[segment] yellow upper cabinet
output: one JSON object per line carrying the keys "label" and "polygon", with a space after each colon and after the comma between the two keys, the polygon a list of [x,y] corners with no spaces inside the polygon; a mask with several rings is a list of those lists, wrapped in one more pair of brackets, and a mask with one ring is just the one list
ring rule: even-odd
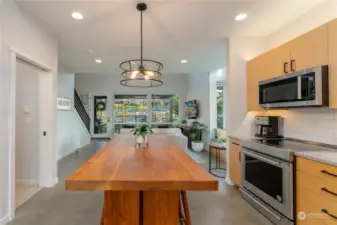
{"label": "yellow upper cabinet", "polygon": [[267,55],[263,54],[251,60],[247,63],[247,107],[248,111],[257,111],[262,110],[259,106],[259,102],[258,98],[259,94],[259,81],[262,80],[267,79],[267,74],[266,67],[268,67],[267,60]]}
{"label": "yellow upper cabinet", "polygon": [[263,54],[251,60],[247,64],[247,105],[248,111],[262,110],[259,106],[259,94],[258,85],[259,81],[264,80],[312,67],[317,66],[329,65],[329,87],[330,107],[333,108],[337,108],[337,19],[327,24],[325,24],[302,35],[286,43]]}
{"label": "yellow upper cabinet", "polygon": [[329,94],[330,108],[337,108],[337,19],[335,19],[328,24],[328,34],[329,62]]}
{"label": "yellow upper cabinet", "polygon": [[283,75],[286,73],[290,72],[290,47],[288,43],[284,44],[265,53],[267,62],[267,79]]}
{"label": "yellow upper cabinet", "polygon": [[329,25],[325,24],[300,36],[293,40],[289,42],[290,54],[290,70],[295,71],[301,70],[312,67],[317,66],[328,65],[328,26]]}

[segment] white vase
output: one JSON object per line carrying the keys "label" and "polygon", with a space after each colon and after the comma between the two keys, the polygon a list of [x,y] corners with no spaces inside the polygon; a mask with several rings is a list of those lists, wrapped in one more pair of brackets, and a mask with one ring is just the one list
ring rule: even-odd
{"label": "white vase", "polygon": [[192,141],[192,147],[193,151],[197,152],[201,152],[202,151],[204,147],[204,143],[202,142],[196,142]]}
{"label": "white vase", "polygon": [[142,136],[137,136],[136,139],[136,143],[139,144],[143,144],[144,142],[144,137]]}

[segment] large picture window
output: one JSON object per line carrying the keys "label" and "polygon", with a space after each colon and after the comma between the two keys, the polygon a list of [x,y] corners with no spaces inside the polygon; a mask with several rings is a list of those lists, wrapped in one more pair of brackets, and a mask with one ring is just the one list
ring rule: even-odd
{"label": "large picture window", "polygon": [[173,123],[179,120],[179,97],[176,95],[152,95],[152,123]]}
{"label": "large picture window", "polygon": [[145,95],[116,95],[115,98],[114,108],[115,120],[115,124],[136,124],[147,123],[147,110],[148,112],[147,103],[147,96]]}

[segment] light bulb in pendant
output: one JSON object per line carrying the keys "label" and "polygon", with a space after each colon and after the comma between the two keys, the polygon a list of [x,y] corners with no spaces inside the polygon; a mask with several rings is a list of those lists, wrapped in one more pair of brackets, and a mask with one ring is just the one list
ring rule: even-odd
{"label": "light bulb in pendant", "polygon": [[145,80],[149,80],[149,76],[147,75],[144,76]]}
{"label": "light bulb in pendant", "polygon": [[135,79],[139,72],[140,71],[133,71],[131,74],[131,79]]}
{"label": "light bulb in pendant", "polygon": [[152,71],[146,71],[146,74],[149,76],[153,76],[154,74],[154,72]]}

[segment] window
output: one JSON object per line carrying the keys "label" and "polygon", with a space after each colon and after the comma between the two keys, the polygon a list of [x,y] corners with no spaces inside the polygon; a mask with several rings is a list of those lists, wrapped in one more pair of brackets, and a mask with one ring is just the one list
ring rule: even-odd
{"label": "window", "polygon": [[217,128],[223,129],[224,127],[224,120],[223,115],[224,115],[223,111],[224,93],[224,86],[223,82],[219,81],[216,84],[217,88],[216,90],[216,94],[217,112]]}
{"label": "window", "polygon": [[114,108],[115,120],[115,124],[132,124],[147,123],[147,96],[145,95],[116,95],[115,98]]}
{"label": "window", "polygon": [[179,97],[176,95],[152,95],[152,122],[155,123],[171,123],[175,122],[179,120]]}

